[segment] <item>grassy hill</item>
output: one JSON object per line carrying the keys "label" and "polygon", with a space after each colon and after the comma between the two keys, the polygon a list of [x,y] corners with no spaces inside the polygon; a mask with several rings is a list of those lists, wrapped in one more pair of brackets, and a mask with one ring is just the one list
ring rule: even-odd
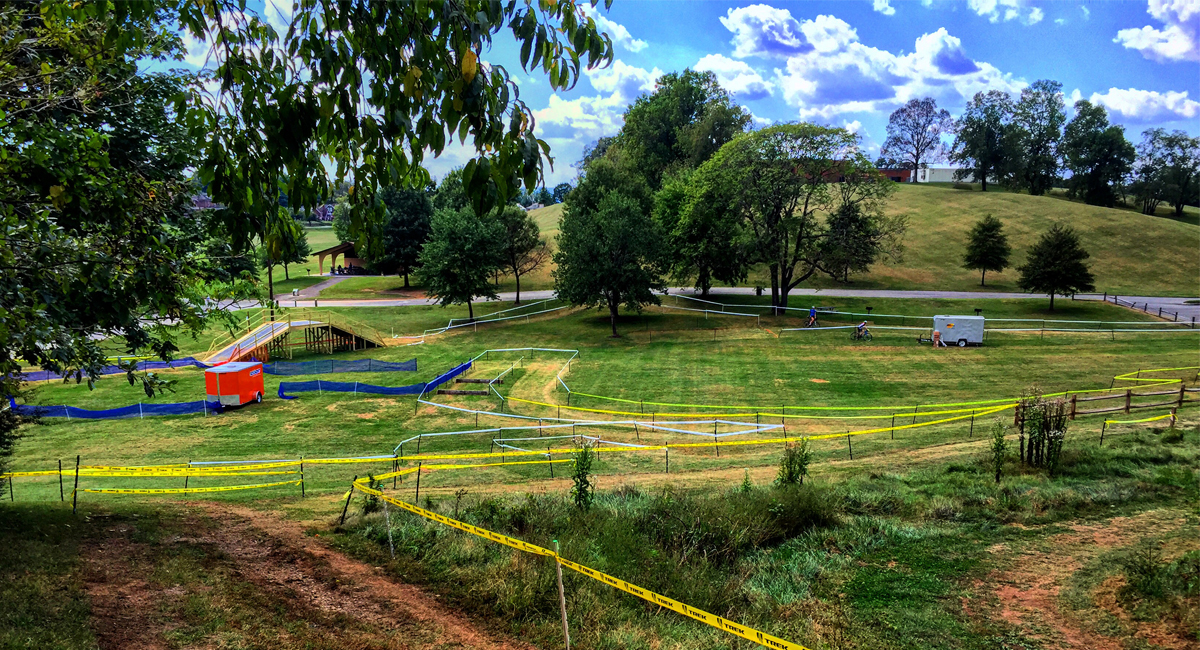
{"label": "grassy hill", "polygon": [[[1014,250],[1013,261],[1018,266],[1042,233],[1055,223],[1069,224],[1080,234],[1085,247],[1092,255],[1090,262],[1098,291],[1135,294],[1196,295],[1200,290],[1200,227],[1181,221],[1124,210],[1090,206],[1049,196],[1036,197],[1018,193],[965,191],[945,186],[901,185],[888,208],[888,213],[908,215],[910,227],[905,240],[907,250],[902,263],[877,265],[868,274],[851,279],[854,287],[874,288],[968,290],[980,287],[978,274],[960,267],[969,226],[985,214],[993,214],[1003,222]],[[988,274],[988,287],[997,290],[1016,290],[1017,271],[1010,269],[1000,274]],[[816,286],[842,286],[824,278]]]}
{"label": "grassy hill", "polygon": [[[803,286],[825,288],[835,287],[946,290],[980,290],[978,273],[960,267],[969,227],[984,214],[993,214],[1003,222],[1014,250],[1013,265],[1020,265],[1037,238],[1055,222],[1075,227],[1092,257],[1090,262],[1098,291],[1126,294],[1195,296],[1200,292],[1200,227],[1187,222],[1125,210],[1090,206],[1053,196],[1036,197],[1018,193],[965,191],[946,185],[900,185],[887,210],[891,214],[908,215],[909,223],[904,259],[900,263],[875,265],[869,273],[852,277],[850,286],[825,277],[815,277]],[[531,212],[545,235],[556,236],[562,205],[554,205]],[[998,274],[988,273],[987,289],[1017,291],[1018,272],[1013,268]],[[762,271],[753,273],[746,284],[770,286],[768,276]]]}

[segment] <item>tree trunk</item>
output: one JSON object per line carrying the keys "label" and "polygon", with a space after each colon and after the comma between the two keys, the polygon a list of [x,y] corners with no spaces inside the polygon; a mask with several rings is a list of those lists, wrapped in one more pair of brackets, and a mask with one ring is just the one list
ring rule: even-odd
{"label": "tree trunk", "polygon": [[987,183],[986,172],[985,172],[982,177],[981,182],[981,191],[986,192],[987,190]]}
{"label": "tree trunk", "polygon": [[289,267],[288,263],[285,262],[285,280],[290,280]]}
{"label": "tree trunk", "polygon": [[406,271],[403,276],[404,278],[404,288],[406,289],[410,288],[409,281],[409,275]]}
{"label": "tree trunk", "polygon": [[274,321],[274,306],[275,302],[274,298],[273,281],[273,267],[268,260],[268,286],[270,306],[270,312],[271,320]]}
{"label": "tree trunk", "polygon": [[778,307],[779,293],[778,269],[777,265],[771,264],[769,268],[771,279],[771,306],[773,307],[772,312],[773,315],[778,315],[778,310],[774,308]]}
{"label": "tree trunk", "polygon": [[1054,310],[1054,294],[1055,293],[1051,292],[1049,298],[1050,296],[1050,305],[1049,310],[1052,311]]}
{"label": "tree trunk", "polygon": [[474,322],[472,301],[468,298],[467,305],[468,303],[469,316],[469,320],[470,322]]}
{"label": "tree trunk", "polygon": [[520,305],[520,275],[515,273],[516,291],[516,297],[514,305]]}
{"label": "tree trunk", "polygon": [[620,336],[617,331],[616,326],[616,321],[618,313],[619,303],[615,292],[610,292],[608,298],[610,313],[610,320],[613,338],[619,338]]}
{"label": "tree trunk", "polygon": [[1184,216],[1184,202],[1180,201],[1181,202],[1175,204],[1174,209],[1175,207],[1175,214],[1176,218]]}
{"label": "tree trunk", "polygon": [[986,286],[985,281],[986,269],[982,269],[981,272],[981,287]]}

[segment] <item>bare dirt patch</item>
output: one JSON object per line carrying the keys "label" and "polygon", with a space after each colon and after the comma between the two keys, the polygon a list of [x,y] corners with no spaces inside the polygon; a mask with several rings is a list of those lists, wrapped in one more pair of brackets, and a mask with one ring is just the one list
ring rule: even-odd
{"label": "bare dirt patch", "polygon": [[[199,503],[207,517],[193,511],[175,524],[177,534],[147,540],[128,519],[101,520],[98,531],[82,548],[84,588],[91,602],[93,631],[100,649],[158,650],[183,644],[188,647],[224,647],[227,642],[248,647],[307,648],[458,648],[513,649],[530,647],[486,631],[416,587],[391,581],[378,569],[349,558],[325,546],[319,538],[306,536],[299,525],[273,515],[225,504]],[[179,565],[178,558],[202,558],[199,565]],[[216,630],[203,629],[217,615]]]}
{"label": "bare dirt patch", "polygon": [[[992,592],[997,602],[995,614],[1009,623],[1026,631],[1028,635],[1054,647],[1105,650],[1123,648],[1125,639],[1106,635],[1092,629],[1063,607],[1060,595],[1073,574],[1107,550],[1131,545],[1140,537],[1174,530],[1185,522],[1175,514],[1163,511],[1151,511],[1132,517],[1117,517],[1101,522],[1072,524],[1068,526],[1072,532],[1052,535],[1039,542],[1039,547],[1015,551],[1007,558],[1010,569],[992,572],[988,580],[977,585],[978,589]],[[1134,636],[1163,647],[1195,647],[1160,625],[1134,621],[1120,609],[1115,596],[1116,588],[1109,581],[1093,596],[1093,603],[1115,615],[1135,631]],[[1006,552],[1001,544],[988,549],[1000,556]]]}
{"label": "bare dirt patch", "polygon": [[237,560],[243,574],[261,587],[292,590],[303,604],[356,619],[373,627],[387,629],[399,621],[411,621],[431,633],[431,638],[417,647],[454,647],[512,649],[530,647],[510,640],[495,638],[458,613],[443,605],[417,587],[392,581],[375,568],[350,558],[326,546],[319,538],[305,535],[299,525],[271,514],[231,505],[205,504],[205,508],[229,523],[214,534],[214,540],[224,551]]}
{"label": "bare dirt patch", "polygon": [[809,382],[821,384],[825,384],[829,383],[829,380],[815,378],[811,378]]}

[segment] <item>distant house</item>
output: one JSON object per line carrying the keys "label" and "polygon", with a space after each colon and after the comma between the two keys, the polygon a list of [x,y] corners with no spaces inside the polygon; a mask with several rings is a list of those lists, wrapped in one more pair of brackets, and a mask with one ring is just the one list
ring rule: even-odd
{"label": "distant house", "polygon": [[334,204],[325,204],[314,209],[312,214],[315,220],[319,221],[328,222],[333,220]]}
{"label": "distant house", "polygon": [[[914,175],[913,170],[891,168],[878,170],[885,176],[895,182],[908,183],[912,182],[921,183],[956,183],[955,174],[960,168],[946,167],[921,167]],[[971,176],[962,182],[979,182]],[[994,179],[989,178],[989,182],[995,182]]]}
{"label": "distant house", "polygon": [[907,169],[881,169],[878,171],[894,182],[902,182],[904,183],[911,182],[912,171]]}

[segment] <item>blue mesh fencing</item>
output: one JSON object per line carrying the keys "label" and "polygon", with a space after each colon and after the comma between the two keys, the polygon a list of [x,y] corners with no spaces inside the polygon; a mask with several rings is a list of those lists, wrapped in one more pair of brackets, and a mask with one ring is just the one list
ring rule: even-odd
{"label": "blue mesh fencing", "polygon": [[43,418],[58,417],[70,419],[113,419],[136,418],[155,416],[182,415],[204,412],[221,412],[223,407],[219,402],[210,402],[203,400],[188,402],[159,404],[155,403],[137,404],[112,409],[92,410],[63,405],[19,405],[10,397],[10,406],[15,413],[29,417],[39,417]]}
{"label": "blue mesh fencing", "polygon": [[463,373],[471,367],[471,361],[457,366],[428,382],[396,387],[379,386],[358,382],[343,382],[316,380],[297,382],[280,382],[278,396],[283,399],[294,399],[295,395],[289,395],[285,393],[316,392],[348,392],[358,394],[401,395],[419,395],[434,389],[439,385]]}
{"label": "blue mesh fencing", "polygon": [[[160,361],[140,361],[136,363],[137,370],[153,370],[186,367],[196,367],[205,368],[209,366],[191,357],[166,362]],[[56,379],[62,379],[64,375],[51,371],[43,370],[27,373],[22,373],[20,376],[23,381],[40,381]],[[100,375],[106,375],[120,374],[126,371],[116,365],[103,366]]]}
{"label": "blue mesh fencing", "polygon": [[279,362],[264,364],[264,373],[287,376],[298,375],[362,372],[417,372],[417,362],[415,358],[404,362],[392,362],[369,359],[353,360],[322,360],[302,362]]}

